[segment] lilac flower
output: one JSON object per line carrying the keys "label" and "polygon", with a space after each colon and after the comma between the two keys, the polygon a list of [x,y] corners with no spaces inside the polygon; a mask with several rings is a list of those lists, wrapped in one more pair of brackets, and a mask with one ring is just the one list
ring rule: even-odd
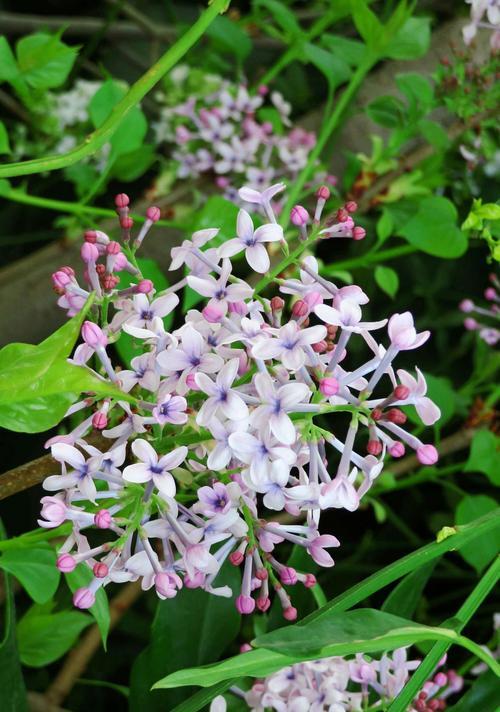
{"label": "lilac flower", "polygon": [[201,373],[215,373],[222,368],[224,361],[219,355],[212,353],[210,347],[199,332],[188,323],[183,329],[181,333],[182,342],[180,347],[163,351],[159,353],[156,360],[163,374],[178,374],[178,380],[177,389],[179,393],[186,393],[186,380],[189,374]]}
{"label": "lilac flower", "polygon": [[323,567],[331,567],[334,565],[334,561],[328,552],[325,551],[326,548],[339,547],[340,543],[336,537],[332,535],[318,535],[312,539],[307,548],[308,552],[317,564]]}
{"label": "lilac flower", "polygon": [[257,358],[264,359],[279,359],[286,368],[292,371],[297,371],[305,364],[306,358],[305,347],[320,342],[326,335],[328,330],[323,326],[315,326],[303,329],[300,329],[296,322],[291,321],[278,330],[277,338],[261,340],[252,347],[252,355]]}
{"label": "lilac flower", "polygon": [[197,422],[201,425],[205,425],[209,424],[212,418],[220,410],[227,418],[235,420],[241,420],[248,417],[248,408],[241,396],[237,394],[236,390],[231,388],[238,372],[239,362],[237,359],[231,359],[221,370],[217,376],[215,383],[208,376],[203,373],[197,373],[195,376],[196,383],[201,390],[209,396],[203,404],[196,418]]}
{"label": "lilac flower", "polygon": [[224,314],[227,312],[228,304],[243,301],[252,297],[253,291],[249,285],[242,281],[231,284],[227,284],[232,267],[229,259],[224,259],[221,274],[218,280],[209,275],[205,278],[201,278],[192,276],[188,276],[187,280],[190,287],[203,296],[209,298],[208,307],[213,306],[222,310]]}
{"label": "lilac flower", "polygon": [[329,306],[325,304],[319,304],[314,310],[318,317],[328,324],[342,327],[343,330],[356,333],[373,330],[380,328],[387,323],[386,319],[374,322],[361,322],[362,315],[360,305],[366,303],[367,299],[366,295],[358,288],[347,287],[339,290],[333,301],[333,306]]}
{"label": "lilac flower", "polygon": [[187,449],[184,445],[175,449],[166,455],[160,458],[150,444],[145,439],[137,439],[132,444],[132,451],[141,462],[127,466],[124,470],[123,475],[124,479],[130,482],[141,483],[152,481],[162,496],[170,497],[174,497],[176,490],[175,481],[169,470],[176,468],[184,461],[187,455]]}
{"label": "lilac flower", "polygon": [[189,259],[192,255],[196,255],[196,251],[200,249],[205,244],[215,237],[219,231],[218,229],[205,229],[194,232],[191,240],[184,240],[180,246],[172,248],[171,253],[172,259],[169,270],[176,270],[181,268],[184,264],[189,263]]}
{"label": "lilac flower", "polygon": [[215,446],[208,455],[207,462],[207,466],[215,472],[227,467],[233,455],[233,451],[229,444],[229,437],[234,433],[247,431],[249,419],[245,418],[233,421],[229,420],[223,424],[213,415],[208,426],[208,427],[216,442]]}
{"label": "lilac flower", "polygon": [[238,214],[237,223],[237,233],[238,237],[228,241],[219,248],[219,255],[224,258],[231,257],[245,249],[245,256],[248,263],[252,269],[259,273],[264,273],[268,271],[270,266],[269,256],[263,242],[283,241],[283,230],[281,226],[275,223],[266,224],[261,226],[254,230],[252,219],[248,213],[244,210],[240,210]]}
{"label": "lilac flower", "polygon": [[408,398],[401,402],[401,404],[414,404],[420,418],[425,425],[432,425],[440,418],[441,412],[439,408],[430,398],[426,397],[427,389],[427,384],[424,376],[418,367],[415,367],[417,375],[417,379],[407,372],[401,369],[396,372],[402,385],[406,386],[410,392]]}
{"label": "lilac flower", "polygon": [[426,342],[431,334],[428,330],[417,334],[414,324],[413,318],[410,312],[405,312],[402,314],[395,314],[389,319],[388,330],[392,345],[399,350],[406,350],[418,348]]}
{"label": "lilac flower", "polygon": [[296,382],[281,386],[276,389],[274,383],[267,373],[258,373],[254,379],[254,384],[260,399],[261,403],[251,414],[251,426],[261,429],[265,432],[268,427],[278,441],[286,445],[290,445],[294,443],[297,437],[295,428],[287,412],[293,412],[294,407],[303,402],[309,397],[310,393],[308,386],[304,384]]}
{"label": "lilac flower", "polygon": [[160,377],[156,369],[154,355],[147,353],[136,357],[131,360],[132,370],[124,370],[119,373],[119,378],[122,390],[128,392],[137,385],[149,391],[154,392],[158,389],[160,381]]}
{"label": "lilac flower", "polygon": [[287,481],[289,474],[289,468],[295,463],[296,457],[295,453],[287,447],[283,447],[270,433],[265,431],[256,435],[245,432],[235,432],[229,436],[228,441],[231,450],[240,461],[249,466],[249,474],[255,486],[269,479],[274,462],[279,461],[287,465]]}
{"label": "lilac flower", "polygon": [[165,317],[179,304],[179,297],[175,294],[171,293],[153,300],[150,304],[147,296],[143,294],[134,295],[132,302],[132,308],[131,312],[126,319],[126,323],[130,326],[141,328],[150,328],[155,317]]}
{"label": "lilac flower", "polygon": [[[59,462],[63,464],[63,474],[49,477],[45,479],[43,485],[45,490],[52,491],[56,491],[62,488],[67,488],[76,487],[85,497],[91,501],[95,501],[96,489],[93,476],[97,471],[96,463],[91,461],[87,462],[83,454],[76,448],[70,445],[62,443],[56,443],[51,448],[52,457]],[[70,472],[66,474],[65,464],[69,464],[73,468]]]}
{"label": "lilac flower", "polygon": [[179,425],[186,423],[188,418],[186,413],[187,403],[186,399],[180,396],[172,396],[171,394],[167,394],[161,398],[158,404],[152,411],[154,417],[160,425],[164,425],[167,423]]}

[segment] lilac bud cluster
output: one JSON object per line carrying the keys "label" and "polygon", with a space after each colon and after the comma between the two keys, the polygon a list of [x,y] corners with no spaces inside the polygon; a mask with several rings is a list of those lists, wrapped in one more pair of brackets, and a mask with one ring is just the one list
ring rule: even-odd
{"label": "lilac bud cluster", "polygon": [[461,311],[467,315],[464,321],[464,327],[470,331],[477,331],[481,339],[490,346],[496,346],[500,339],[500,329],[495,325],[500,323],[500,282],[497,276],[491,272],[490,279],[492,286],[486,288],[484,292],[484,297],[491,304],[487,305],[478,305],[469,299],[464,299],[459,306]]}
{"label": "lilac bud cluster", "polygon": [[[244,208],[238,214],[235,238],[217,244],[217,228],[200,230],[171,251],[171,271],[184,267],[187,277],[160,293],[141,275],[134,255],[152,224],[160,218],[158,208],[150,208],[138,236],[132,241],[128,197],[122,193],[115,199],[123,239],[118,244],[101,231],[86,232],[81,252],[84,268],[82,287],[71,267],[63,267],[52,276],[60,304],[70,315],[78,313],[92,291],[94,303],[72,362],[111,382],[124,396],[103,398],[91,393],[70,408],[67,415],[82,411],[82,420],[71,432],[48,441],[54,458],[61,464],[61,472],[45,479],[40,526],[50,528],[71,521],[73,531],[59,550],[58,569],[68,572],[82,562],[93,571],[92,583],[73,594],[76,607],[91,607],[97,590],[109,583],[140,579],[143,589],[155,588],[159,598],[173,598],[182,587],[200,587],[214,595],[235,596],[235,605],[242,614],[268,610],[273,589],[288,621],[298,616],[288,590],[295,585],[314,586],[315,577],[285,564],[280,544],[301,546],[320,567],[335,565],[328,549],[341,545],[335,535],[320,532],[321,513],[332,508],[354,511],[382,471],[385,456],[401,457],[409,446],[423,465],[437,462],[437,450],[406,430],[404,407],[413,404],[424,424],[433,424],[441,413],[427,396],[424,374],[395,370],[392,363],[400,351],[414,350],[428,340],[429,332],[417,333],[409,311],[376,321],[364,321],[361,309],[369,299],[358,285],[339,287],[319,274],[317,259],[303,254],[320,239],[359,238],[352,216],[357,207],[352,202],[338,210],[334,218],[321,224],[322,211],[330,193],[322,186],[313,218],[296,205],[286,234],[275,218],[271,199],[285,187],[279,184],[260,192],[245,186],[239,197],[258,207],[267,221],[255,228],[254,219]],[[179,317],[175,329],[167,331],[163,319],[179,305],[178,292],[188,285],[205,303]],[[123,332],[133,337],[141,349],[128,368],[120,370],[113,361],[112,346]],[[226,560],[243,569],[239,593],[217,584],[217,575]],[[254,286],[234,275],[231,257],[243,253],[251,269],[265,276]],[[281,244],[285,257],[271,272],[267,243]],[[361,364],[349,349],[357,341],[364,345],[369,357]],[[334,432],[317,424],[319,414],[338,419]],[[117,270],[129,272],[131,285],[118,290]],[[108,446],[96,448],[89,438],[97,429]],[[263,296],[274,282],[282,296]],[[277,277],[288,267],[295,267],[297,276]],[[290,254],[284,237],[298,244]],[[387,338],[373,337],[387,326]]]}

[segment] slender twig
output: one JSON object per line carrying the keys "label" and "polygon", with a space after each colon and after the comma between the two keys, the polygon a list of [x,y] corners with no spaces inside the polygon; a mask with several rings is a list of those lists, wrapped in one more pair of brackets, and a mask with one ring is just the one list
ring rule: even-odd
{"label": "slender twig", "polygon": [[9,94],[2,89],[0,89],[0,103],[11,112],[27,124],[32,124],[32,118],[29,114],[17,100]]}
{"label": "slender twig", "polygon": [[[45,692],[46,699],[53,704],[60,705],[70,693],[75,683],[82,675],[94,655],[99,649],[101,645],[101,635],[98,627],[95,623],[85,634],[77,645],[68,655],[60,670]],[[140,582],[133,582],[125,585],[120,592],[110,601],[110,630],[114,628],[128,610],[140,596],[142,592]]]}

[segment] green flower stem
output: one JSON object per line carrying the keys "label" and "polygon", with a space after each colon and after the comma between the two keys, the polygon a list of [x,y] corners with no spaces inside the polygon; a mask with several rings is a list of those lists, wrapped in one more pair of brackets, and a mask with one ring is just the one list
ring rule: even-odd
{"label": "green flower stem", "polygon": [[288,195],[287,201],[282,211],[280,223],[284,225],[288,222],[290,211],[300,196],[303,188],[312,175],[315,165],[331,135],[339,125],[345,110],[351,101],[368,73],[376,62],[377,56],[367,52],[364,60],[358,66],[345,89],[336,104],[334,111],[324,122],[316,144],[310,154],[306,165],[292,185]]}
{"label": "green flower stem", "polygon": [[207,8],[180,39],[173,45],[166,52],[129,90],[122,100],[118,102],[105,122],[79,145],[65,154],[8,164],[0,166],[0,177],[6,178],[10,177],[60,169],[76,163],[86,157],[93,154],[109,141],[124,118],[160,80],[188,51],[200,38],[214,20],[218,14],[225,11],[229,5],[230,0],[212,0]]}
{"label": "green flower stem", "polygon": [[[452,642],[440,641],[433,645],[431,649],[403,689],[389,707],[387,712],[404,712],[421,689],[426,680],[432,675],[439,662],[450,646]],[[455,615],[454,619],[456,622],[455,629],[459,634],[497,583],[500,576],[500,557],[497,557]]]}
{"label": "green flower stem", "polygon": [[396,247],[387,249],[387,250],[365,254],[358,257],[341,261],[331,265],[324,266],[321,270],[321,274],[328,276],[340,270],[367,266],[370,264],[375,264],[398,258],[399,257],[417,252],[419,249],[411,245],[403,245]]}
{"label": "green flower stem", "polygon": [[[116,212],[113,210],[85,205],[75,202],[57,200],[31,195],[20,189],[4,189],[3,186],[0,192],[0,197],[12,201],[54,211],[78,215],[82,215],[86,214],[106,218],[116,218]],[[185,227],[178,223],[161,219],[155,224],[159,226],[177,228],[181,229]],[[133,213],[129,213],[136,223],[143,223],[146,219],[144,216]]]}
{"label": "green flower stem", "polygon": [[314,230],[309,237],[298,245],[286,258],[282,260],[263,278],[257,283],[254,289],[254,297],[264,290],[281,272],[289,266],[295,263],[298,258],[305,250],[316,242],[317,238],[317,230]]}

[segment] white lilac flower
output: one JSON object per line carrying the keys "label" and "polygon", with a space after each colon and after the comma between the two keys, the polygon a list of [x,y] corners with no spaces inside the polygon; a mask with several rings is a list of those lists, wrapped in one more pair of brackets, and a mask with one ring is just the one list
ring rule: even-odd
{"label": "white lilac flower", "polygon": [[174,497],[176,490],[175,481],[170,471],[180,465],[185,459],[188,451],[186,447],[182,446],[159,458],[157,453],[147,441],[143,439],[137,439],[132,444],[132,451],[139,460],[139,462],[128,466],[124,469],[123,475],[124,479],[130,482],[141,483],[152,481],[160,493],[167,497]]}
{"label": "white lilac flower", "polygon": [[324,326],[314,326],[301,329],[295,321],[292,321],[282,327],[277,331],[276,338],[272,338],[261,340],[253,346],[252,351],[253,356],[260,359],[276,359],[281,361],[284,367],[292,371],[296,371],[303,367],[306,361],[306,355],[305,348],[321,341],[325,338],[327,331]]}
{"label": "white lilac flower", "polygon": [[227,419],[239,421],[248,418],[248,407],[236,390],[232,388],[238,372],[239,363],[238,359],[232,359],[219,371],[215,382],[204,373],[196,373],[195,380],[197,385],[208,397],[204,402],[197,416],[197,422],[201,425],[209,425],[212,417],[221,412]]}
{"label": "white lilac flower", "polygon": [[283,241],[283,230],[281,226],[275,223],[266,224],[259,227],[255,230],[250,216],[246,210],[240,210],[238,214],[236,230],[238,237],[225,242],[219,249],[219,255],[223,258],[231,257],[245,250],[245,255],[247,262],[252,269],[259,273],[264,273],[268,271],[270,266],[270,259],[264,243],[268,242]]}

